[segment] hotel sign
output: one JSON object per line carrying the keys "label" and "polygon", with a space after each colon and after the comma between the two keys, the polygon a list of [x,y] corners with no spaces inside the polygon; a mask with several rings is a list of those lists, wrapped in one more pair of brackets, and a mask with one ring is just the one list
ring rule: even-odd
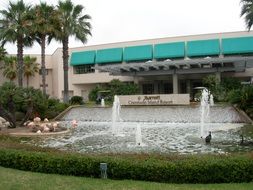
{"label": "hotel sign", "polygon": [[158,94],[156,95],[130,95],[118,96],[120,101],[120,104],[123,105],[131,105],[135,106],[140,105],[189,105],[190,103],[190,98],[189,94]]}

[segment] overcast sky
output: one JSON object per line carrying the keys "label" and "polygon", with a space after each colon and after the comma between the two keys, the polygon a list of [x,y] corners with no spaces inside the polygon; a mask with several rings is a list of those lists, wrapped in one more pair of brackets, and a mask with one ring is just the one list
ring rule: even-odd
{"label": "overcast sky", "polygon": [[[88,43],[84,45],[91,45],[126,41],[146,39],[188,35],[208,33],[213,33],[237,31],[241,31],[246,30],[243,18],[240,18],[240,13],[241,7],[240,0],[72,0],[73,3],[78,4],[82,4],[85,8],[84,14],[89,14],[92,18],[91,22],[92,26],[92,37],[89,37]],[[46,49],[46,54],[52,54],[61,44],[53,42]],[[36,44],[31,48],[25,49],[23,53],[40,53],[40,47]],[[69,46],[72,47],[78,47],[83,46],[83,44],[71,38]],[[16,46],[8,44],[6,47],[8,53],[16,53]],[[0,0],[0,7],[2,9],[8,6],[8,1],[4,1]],[[23,0],[27,3],[33,4],[38,3],[39,5],[40,0]],[[49,2],[55,5],[57,4],[58,0],[50,0]]]}

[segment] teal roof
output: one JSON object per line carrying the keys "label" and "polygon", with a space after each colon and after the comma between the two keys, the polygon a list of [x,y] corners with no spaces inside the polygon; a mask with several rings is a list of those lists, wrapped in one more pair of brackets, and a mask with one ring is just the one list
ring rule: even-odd
{"label": "teal roof", "polygon": [[237,38],[226,38],[222,39],[222,48],[223,54],[231,54],[248,53],[252,53],[253,51],[253,37],[241,37]]}
{"label": "teal roof", "polygon": [[220,48],[219,39],[213,39],[209,40],[203,40],[191,41],[187,42],[187,55],[188,57],[199,56],[218,55],[220,54]]}
{"label": "teal roof", "polygon": [[143,45],[141,46],[137,46],[125,47],[124,49],[124,53],[123,60],[127,62],[130,61],[147,60],[151,60],[153,57],[153,46],[151,45]]}
{"label": "teal roof", "polygon": [[97,52],[96,59],[96,63],[109,63],[122,62],[123,50],[123,48],[113,48],[109,49],[105,49],[99,50]]}
{"label": "teal roof", "polygon": [[185,53],[185,43],[183,42],[174,42],[176,43],[172,43],[156,44],[154,47],[154,57],[155,59],[164,58],[173,58],[184,57]]}
{"label": "teal roof", "polygon": [[91,64],[95,64],[95,57],[96,51],[84,51],[80,52],[74,52],[71,54],[70,65],[74,66],[78,65]]}

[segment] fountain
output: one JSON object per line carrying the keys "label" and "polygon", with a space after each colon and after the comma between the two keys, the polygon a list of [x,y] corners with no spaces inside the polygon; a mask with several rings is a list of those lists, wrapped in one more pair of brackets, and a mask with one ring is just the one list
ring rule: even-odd
{"label": "fountain", "polygon": [[118,96],[117,97],[115,94],[114,99],[112,110],[112,122],[111,126],[112,126],[111,128],[112,134],[116,135],[120,135],[120,130],[119,126],[120,127],[118,123],[120,120],[120,107],[121,109],[120,102]]}
{"label": "fountain", "polygon": [[137,124],[136,131],[136,145],[142,146],[143,144],[142,143],[142,139],[141,128],[140,124]]}
{"label": "fountain", "polygon": [[105,106],[105,102],[103,97],[101,100],[101,107],[104,107]]}
{"label": "fountain", "polygon": [[209,120],[210,120],[210,105],[213,106],[214,104],[213,97],[208,89],[203,87],[201,95],[201,100],[200,111],[201,119],[200,124],[201,122],[200,129],[200,137],[202,138],[206,136],[208,134],[209,128],[205,126],[207,125]]}
{"label": "fountain", "polygon": [[212,94],[210,94],[210,106],[214,106],[214,99]]}
{"label": "fountain", "polygon": [[[201,106],[125,106],[121,108],[119,97],[115,96],[112,108],[106,107],[96,107],[92,108],[86,107],[77,107],[70,110],[62,119],[61,124],[69,126],[73,118],[78,118],[78,127],[69,135],[56,138],[50,137],[40,142],[41,146],[54,147],[59,149],[66,150],[89,153],[137,153],[141,152],[148,153],[173,153],[188,154],[211,153],[223,153],[237,151],[246,151],[253,150],[253,147],[238,147],[240,140],[238,135],[238,131],[247,120],[241,115],[231,106],[211,106],[213,101],[211,96],[208,91],[203,89],[202,93]],[[199,137],[205,135],[209,130],[212,131],[213,138],[211,146],[206,145],[205,141]]]}

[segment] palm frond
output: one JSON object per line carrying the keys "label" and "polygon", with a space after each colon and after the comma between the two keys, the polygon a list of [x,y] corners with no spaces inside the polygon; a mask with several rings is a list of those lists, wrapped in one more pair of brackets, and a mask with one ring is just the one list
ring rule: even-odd
{"label": "palm frond", "polygon": [[243,17],[244,17],[246,26],[247,29],[250,30],[252,26],[253,22],[253,0],[241,0],[240,2],[242,5],[240,16]]}

